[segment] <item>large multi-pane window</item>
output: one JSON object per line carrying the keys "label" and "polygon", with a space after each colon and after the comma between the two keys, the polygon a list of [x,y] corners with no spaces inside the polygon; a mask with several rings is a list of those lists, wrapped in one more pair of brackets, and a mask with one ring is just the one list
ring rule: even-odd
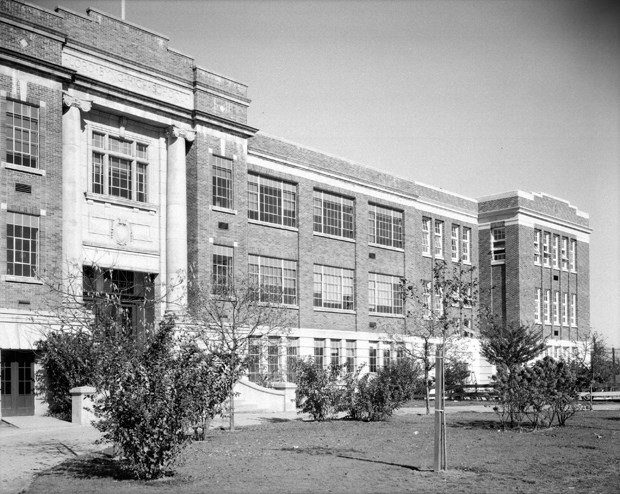
{"label": "large multi-pane window", "polygon": [[543,263],[545,267],[549,267],[550,265],[550,261],[551,257],[550,252],[550,248],[551,236],[549,232],[544,232],[543,237]]}
{"label": "large multi-pane window", "polygon": [[562,237],[561,244],[561,266],[562,270],[567,271],[568,269],[568,238],[566,237]]}
{"label": "large multi-pane window", "polygon": [[39,159],[39,108],[23,103],[11,100],[7,100],[6,123],[5,127],[6,137],[6,162],[8,163],[31,168],[38,168]]}
{"label": "large multi-pane window", "polygon": [[560,295],[559,291],[554,291],[553,306],[553,324],[555,325],[559,325],[560,323],[559,309],[560,301]]}
{"label": "large multi-pane window", "polygon": [[292,227],[296,227],[297,207],[296,203],[297,187],[293,184],[255,174],[248,174],[248,215],[249,219]]}
{"label": "large multi-pane window", "polygon": [[541,321],[541,289],[537,287],[536,292],[535,305],[534,318],[535,322],[540,323]]}
{"label": "large multi-pane window", "polygon": [[354,310],[354,271],[349,269],[331,267],[322,265],[314,265],[314,306],[326,308],[350,310]]}
{"label": "large multi-pane window", "polygon": [[369,290],[369,312],[389,314],[403,314],[403,304],[404,300],[403,293],[403,287],[400,277],[373,273],[369,273],[369,278],[368,282]]}
{"label": "large multi-pane window", "polygon": [[577,270],[576,258],[577,242],[576,240],[572,239],[570,241],[570,249],[569,256],[570,270],[574,272]]}
{"label": "large multi-pane window", "polygon": [[249,255],[249,277],[253,285],[260,288],[260,295],[261,301],[279,303],[290,305],[297,305],[297,262],[288,260],[253,255]]}
{"label": "large multi-pane window", "polygon": [[451,259],[456,262],[460,261],[460,255],[459,257],[460,247],[460,229],[459,225],[451,224]]}
{"label": "large multi-pane window", "polygon": [[288,382],[295,382],[296,378],[296,372],[295,372],[298,359],[299,359],[299,348],[300,346],[298,337],[287,337],[287,374],[286,378]]}
{"label": "large multi-pane window", "polygon": [[505,227],[499,227],[497,228],[493,228],[491,232],[492,252],[492,261],[505,261],[506,257],[506,244]]}
{"label": "large multi-pane window", "polygon": [[351,372],[355,371],[356,365],[357,352],[356,349],[356,340],[346,340],[346,366],[348,371]]}
{"label": "large multi-pane window", "polygon": [[325,339],[318,339],[314,338],[314,363],[317,367],[322,368],[325,366]]}
{"label": "large multi-pane window", "polygon": [[471,263],[471,248],[472,244],[471,233],[471,228],[463,227],[462,231],[461,252],[461,258],[463,262],[467,263]]}
{"label": "large multi-pane window", "polygon": [[564,326],[568,326],[568,309],[569,305],[568,298],[568,293],[564,291],[563,295],[562,304],[562,325]]}
{"label": "large multi-pane window", "polygon": [[422,220],[422,254],[427,255],[431,255],[431,219],[424,217]]}
{"label": "large multi-pane window", "polygon": [[577,325],[577,294],[573,293],[571,295],[570,317],[570,322],[571,326],[576,327]]}
{"label": "large multi-pane window", "polygon": [[439,258],[443,258],[443,231],[444,225],[443,221],[435,220],[434,225],[434,255]]}
{"label": "large multi-pane window", "polygon": [[369,204],[369,242],[375,244],[398,248],[403,248],[403,212],[373,204]]}
{"label": "large multi-pane window", "polygon": [[373,373],[378,371],[378,351],[379,341],[369,342],[369,372]]}
{"label": "large multi-pane window", "polygon": [[545,290],[544,293],[543,314],[544,318],[544,322],[545,324],[549,324],[551,323],[550,306],[550,301],[551,295],[550,290]]}
{"label": "large multi-pane window", "polygon": [[272,378],[279,378],[280,372],[280,337],[268,337],[267,354],[267,363],[268,375]]}
{"label": "large multi-pane window", "polygon": [[345,197],[318,190],[314,190],[313,202],[314,206],[314,232],[353,239],[354,237],[354,200]]}
{"label": "large multi-pane window", "polygon": [[248,377],[251,382],[258,382],[260,378],[262,354],[262,340],[260,336],[251,336],[248,340],[248,353],[247,357]]}
{"label": "large multi-pane window", "polygon": [[39,238],[39,217],[30,215],[12,212],[7,212],[7,275],[23,277],[35,277],[38,268]]}
{"label": "large multi-pane window", "polygon": [[542,233],[541,230],[536,229],[534,232],[534,263],[539,265],[541,262],[541,237]]}
{"label": "large multi-pane window", "polygon": [[221,292],[227,290],[232,285],[233,279],[233,257],[234,251],[232,247],[217,245],[213,245],[212,268],[212,292],[215,293]]}
{"label": "large multi-pane window", "polygon": [[340,365],[341,345],[341,340],[337,339],[330,339],[330,363],[332,366],[336,366]]}
{"label": "large multi-pane window", "polygon": [[552,265],[554,269],[559,269],[559,259],[560,241],[560,237],[557,235],[553,235],[552,256]]}
{"label": "large multi-pane window", "polygon": [[233,209],[233,160],[224,157],[213,155],[212,180],[212,187],[213,205],[219,207],[227,209]]}
{"label": "large multi-pane window", "polygon": [[93,193],[112,196],[140,202],[148,202],[148,144],[128,139],[93,130],[91,141],[92,156],[91,167],[91,189]]}

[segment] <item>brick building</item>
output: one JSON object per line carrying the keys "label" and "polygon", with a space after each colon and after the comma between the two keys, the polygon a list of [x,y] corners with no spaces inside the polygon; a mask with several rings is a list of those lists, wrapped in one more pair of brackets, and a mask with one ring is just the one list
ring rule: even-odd
{"label": "brick building", "polygon": [[[14,0],[0,0],[0,205],[0,336],[3,414],[31,414],[42,410],[33,393],[34,343],[40,336],[35,319],[44,317],[50,295],[44,281],[75,277],[94,283],[93,266],[112,269],[111,279],[96,282],[130,283],[137,291],[125,300],[128,316],[134,325],[155,321],[167,310],[179,310],[186,297],[185,285],[172,282],[189,269],[202,281],[217,276],[253,277],[263,284],[282,288],[282,301],[295,316],[296,325],[286,337],[268,340],[281,366],[288,356],[311,355],[326,362],[368,363],[371,371],[395,357],[393,349],[382,340],[381,327],[402,327],[413,323],[404,314],[399,279],[429,280],[436,259],[478,267],[481,300],[507,321],[530,321],[545,324],[556,347],[568,347],[571,340],[589,330],[588,217],[561,200],[538,194],[512,193],[476,200],[394,176],[261,133],[246,122],[250,103],[245,85],[197,66],[191,58],[170,48],[167,37],[93,9],[83,14],[60,8],[54,12]],[[152,282],[163,298],[147,313],[140,309],[141,285]],[[463,335],[474,335],[474,314],[470,308],[462,314]],[[480,381],[489,373],[477,356],[469,363]]]}

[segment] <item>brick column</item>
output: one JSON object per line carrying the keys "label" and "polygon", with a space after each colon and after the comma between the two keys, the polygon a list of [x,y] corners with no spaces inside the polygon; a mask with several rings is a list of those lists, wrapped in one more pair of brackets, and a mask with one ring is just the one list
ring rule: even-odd
{"label": "brick column", "polygon": [[80,143],[82,134],[81,125],[81,113],[90,111],[92,103],[87,100],[82,100],[74,96],[64,93],[63,102],[66,108],[62,118],[62,246],[63,278],[67,287],[71,292],[75,291],[79,297],[82,287],[82,236],[81,213],[83,209],[83,192],[81,182],[86,165],[86,156],[80,154]]}
{"label": "brick column", "polygon": [[168,144],[167,179],[166,236],[166,311],[179,313],[187,302],[187,204],[186,181],[186,142],[192,142],[195,137],[195,132],[172,126],[167,131]]}

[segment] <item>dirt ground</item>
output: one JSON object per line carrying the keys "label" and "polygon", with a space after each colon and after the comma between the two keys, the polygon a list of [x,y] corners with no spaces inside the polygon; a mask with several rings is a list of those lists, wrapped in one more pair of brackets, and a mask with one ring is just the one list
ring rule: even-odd
{"label": "dirt ground", "polygon": [[145,482],[124,478],[109,458],[95,455],[68,461],[38,476],[27,492],[31,494],[76,492],[87,493],[144,493],[148,492],[203,493],[323,493],[475,492],[564,493],[569,492],[620,493],[620,411],[581,412],[564,427],[531,432],[501,431],[494,413],[456,413],[447,415],[448,472],[433,473],[433,417],[413,414],[396,416],[385,422],[365,423],[341,420],[321,423],[297,421],[272,421],[233,432],[212,429],[206,441],[194,443],[185,451],[174,476],[155,481]]}

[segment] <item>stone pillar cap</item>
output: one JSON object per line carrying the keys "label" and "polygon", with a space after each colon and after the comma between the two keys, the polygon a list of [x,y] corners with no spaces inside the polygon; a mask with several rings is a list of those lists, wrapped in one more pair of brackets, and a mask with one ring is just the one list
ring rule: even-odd
{"label": "stone pillar cap", "polygon": [[71,395],[88,394],[92,394],[96,393],[96,388],[92,386],[79,386],[81,387],[76,387],[69,390],[71,391],[69,391]]}

